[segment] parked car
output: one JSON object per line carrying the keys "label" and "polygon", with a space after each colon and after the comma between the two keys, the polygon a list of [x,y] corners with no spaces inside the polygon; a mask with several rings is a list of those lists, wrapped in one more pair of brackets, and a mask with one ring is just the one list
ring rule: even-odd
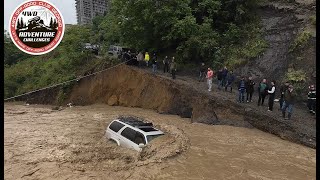
{"label": "parked car", "polygon": [[85,43],[83,46],[84,49],[87,50],[88,50],[93,53],[97,55],[99,54],[99,52],[100,46],[95,44]]}
{"label": "parked car", "polygon": [[121,118],[113,120],[109,125],[106,130],[106,137],[111,140],[112,140],[117,143],[117,145],[133,149],[139,151],[154,139],[164,134],[163,132],[153,127],[153,124],[148,122],[144,122],[136,118],[129,117],[131,118]]}
{"label": "parked car", "polygon": [[122,50],[123,52],[122,47],[113,45],[111,45],[108,50],[108,54],[111,56],[112,56],[119,58],[122,54]]}

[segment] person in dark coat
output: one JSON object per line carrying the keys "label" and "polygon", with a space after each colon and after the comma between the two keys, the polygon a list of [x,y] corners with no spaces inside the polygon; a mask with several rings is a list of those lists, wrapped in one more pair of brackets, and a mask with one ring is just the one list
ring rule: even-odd
{"label": "person in dark coat", "polygon": [[152,59],[152,70],[155,74],[157,70],[157,60],[158,62],[156,54],[154,52]]}
{"label": "person in dark coat", "polygon": [[244,103],[244,94],[246,90],[246,85],[244,77],[242,75],[241,79],[238,84],[239,96],[239,103]]}
{"label": "person in dark coat", "polygon": [[316,114],[316,89],[314,85],[310,85],[309,87],[308,98],[308,108],[310,113],[312,114]]}
{"label": "person in dark coat", "polygon": [[280,88],[280,97],[279,101],[280,105],[280,111],[281,109],[283,104],[284,98],[284,94],[286,90],[287,90],[289,86],[289,82],[285,82],[285,84],[283,84]]}
{"label": "person in dark coat", "polygon": [[169,60],[168,56],[165,56],[164,60],[163,61],[164,67],[163,71],[165,72],[163,73],[169,72]]}
{"label": "person in dark coat", "polygon": [[219,91],[221,89],[222,85],[222,80],[223,76],[222,73],[222,69],[220,69],[217,73],[218,87]]}
{"label": "person in dark coat", "polygon": [[258,106],[262,105],[263,106],[265,98],[267,95],[268,86],[267,83],[266,79],[263,79],[262,82],[260,82],[258,89],[259,94],[258,105]]}
{"label": "person in dark coat", "polygon": [[252,80],[252,76],[249,76],[249,77],[246,83],[246,94],[247,92],[246,101],[248,102],[252,102],[252,94],[253,96],[255,82]]}
{"label": "person in dark coat", "polygon": [[225,85],[226,87],[227,81],[228,70],[226,66],[225,66],[222,71],[222,84],[224,87]]}
{"label": "person in dark coat", "polygon": [[235,79],[235,77],[233,73],[233,71],[230,71],[227,76],[226,79],[227,83],[226,81],[225,90],[226,92],[228,88],[229,86],[230,88],[230,92],[232,92],[232,85]]}
{"label": "person in dark coat", "polygon": [[273,108],[275,96],[276,89],[275,82],[274,80],[272,81],[271,82],[271,87],[268,91],[269,98],[268,103],[268,107],[269,105],[268,111],[273,111]]}
{"label": "person in dark coat", "polygon": [[206,76],[206,72],[207,68],[205,67],[205,63],[201,63],[201,65],[199,69],[199,82],[203,82]]}
{"label": "person in dark coat", "polygon": [[[293,110],[293,106],[295,102],[295,96],[294,92],[293,87],[292,85],[289,85],[288,89],[285,91],[284,96],[284,100],[282,108],[282,114],[284,119],[286,120],[290,120],[292,115]],[[285,117],[286,113],[286,109],[288,112],[288,116],[287,118]]]}

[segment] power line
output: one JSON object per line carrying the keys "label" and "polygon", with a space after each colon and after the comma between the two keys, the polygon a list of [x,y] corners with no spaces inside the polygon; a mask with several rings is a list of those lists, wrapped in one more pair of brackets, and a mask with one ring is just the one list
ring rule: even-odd
{"label": "power line", "polygon": [[46,87],[32,91],[25,93],[19,95],[4,99],[4,101],[7,101],[12,99],[34,93],[35,92],[41,91],[47,89],[49,89],[55,87],[71,82],[75,81],[79,81],[81,79],[91,76],[95,75],[100,73],[111,69],[126,63],[132,60],[132,59],[125,61],[114,66],[104,69],[100,71],[95,72],[84,76],[82,76],[78,78],[70,80],[60,83]]}

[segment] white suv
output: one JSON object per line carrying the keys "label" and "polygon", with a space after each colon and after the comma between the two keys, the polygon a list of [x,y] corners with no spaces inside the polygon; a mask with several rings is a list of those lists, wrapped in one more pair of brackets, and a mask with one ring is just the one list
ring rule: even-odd
{"label": "white suv", "polygon": [[106,137],[114,141],[120,146],[120,145],[124,147],[134,149],[138,151],[141,151],[143,147],[155,138],[160,136],[164,134],[163,132],[159,130],[154,128],[152,123],[144,122],[136,118],[130,117],[121,117],[121,118],[113,120],[109,125],[106,130]]}

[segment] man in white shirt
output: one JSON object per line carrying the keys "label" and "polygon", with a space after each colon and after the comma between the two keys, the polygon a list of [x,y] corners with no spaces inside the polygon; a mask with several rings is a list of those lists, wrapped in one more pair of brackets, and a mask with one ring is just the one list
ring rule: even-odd
{"label": "man in white shirt", "polygon": [[273,108],[275,96],[275,92],[276,88],[275,85],[275,81],[273,81],[275,80],[271,81],[271,88],[272,89],[268,90],[269,98],[268,106],[269,105],[268,111],[273,111]]}

